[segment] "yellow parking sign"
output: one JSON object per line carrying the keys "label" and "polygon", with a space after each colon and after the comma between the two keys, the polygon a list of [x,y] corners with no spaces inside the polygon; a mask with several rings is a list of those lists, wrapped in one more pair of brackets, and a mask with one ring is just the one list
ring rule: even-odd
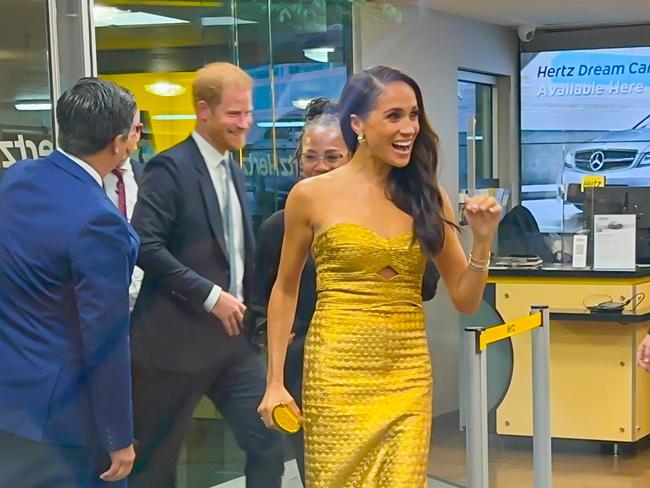
{"label": "yellow parking sign", "polygon": [[606,182],[605,176],[599,175],[587,175],[582,178],[581,187],[581,191],[583,191],[587,188],[591,188],[604,187]]}

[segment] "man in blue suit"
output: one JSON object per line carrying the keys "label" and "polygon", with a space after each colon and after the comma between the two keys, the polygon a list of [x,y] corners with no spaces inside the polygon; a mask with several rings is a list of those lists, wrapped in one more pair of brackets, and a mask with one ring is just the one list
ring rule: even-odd
{"label": "man in blue suit", "polygon": [[125,485],[134,460],[130,368],[128,289],[139,242],[138,237],[102,189],[102,178],[124,161],[138,136],[139,120],[134,96],[116,85],[93,78],[82,79],[60,98],[55,109],[60,128],[59,149],[44,159],[21,161],[7,170],[0,181],[0,341],[0,487],[24,487],[73,488]]}

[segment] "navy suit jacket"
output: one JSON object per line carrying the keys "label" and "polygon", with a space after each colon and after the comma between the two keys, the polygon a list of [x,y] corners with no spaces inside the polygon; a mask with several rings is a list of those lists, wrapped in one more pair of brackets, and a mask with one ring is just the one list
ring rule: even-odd
{"label": "navy suit jacket", "polygon": [[139,185],[143,174],[144,168],[144,164],[139,161],[135,159],[131,158],[131,166],[134,174],[134,178],[137,184]]}
{"label": "navy suit jacket", "polygon": [[56,151],[47,158],[16,163],[5,172],[0,183],[0,335],[0,429],[33,440],[80,447],[98,442],[108,452],[126,447],[133,442],[130,367],[128,289],[139,243],[138,237],[105,194],[102,187],[82,168],[60,152]]}

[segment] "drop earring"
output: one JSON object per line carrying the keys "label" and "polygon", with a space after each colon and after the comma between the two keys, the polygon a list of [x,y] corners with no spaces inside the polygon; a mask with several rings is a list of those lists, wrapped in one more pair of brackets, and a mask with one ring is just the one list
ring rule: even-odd
{"label": "drop earring", "polygon": [[357,140],[359,144],[366,142],[366,139],[364,135],[363,134],[359,134],[357,137]]}

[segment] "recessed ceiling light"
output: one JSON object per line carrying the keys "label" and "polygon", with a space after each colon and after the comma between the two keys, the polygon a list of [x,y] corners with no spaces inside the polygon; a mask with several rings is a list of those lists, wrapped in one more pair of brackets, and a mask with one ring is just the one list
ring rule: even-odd
{"label": "recessed ceiling light", "polygon": [[261,128],[280,127],[278,128],[299,127],[304,127],[304,121],[278,121],[274,123],[272,122],[258,122],[256,125]]}
{"label": "recessed ceiling light", "polygon": [[259,22],[242,19],[236,18],[229,16],[221,16],[219,17],[202,17],[201,22],[202,26],[231,26],[237,24],[256,24]]}
{"label": "recessed ceiling light", "polygon": [[106,27],[110,26],[119,27],[147,26],[156,25],[186,24],[191,22],[181,19],[143,12],[124,10],[114,7],[95,5],[93,8],[93,16],[95,27]]}
{"label": "recessed ceiling light", "polygon": [[50,102],[42,101],[35,102],[19,102],[15,103],[15,108],[20,111],[47,111],[52,109],[52,105]]}
{"label": "recessed ceiling light", "polygon": [[154,120],[164,121],[187,120],[196,120],[196,114],[160,114],[158,115],[153,115],[152,118]]}
{"label": "recessed ceiling light", "polygon": [[320,47],[316,48],[307,48],[303,49],[304,56],[318,62],[324,62],[322,63],[328,62],[328,57],[329,53],[335,52],[335,48],[329,47]]}
{"label": "recessed ceiling light", "polygon": [[300,98],[302,99],[293,100],[291,103],[294,107],[302,110],[306,109],[307,105],[314,99],[312,98]]}
{"label": "recessed ceiling light", "polygon": [[145,90],[155,95],[165,97],[171,97],[180,95],[186,92],[187,88],[178,84],[164,81],[160,81],[152,84],[145,85]]}

